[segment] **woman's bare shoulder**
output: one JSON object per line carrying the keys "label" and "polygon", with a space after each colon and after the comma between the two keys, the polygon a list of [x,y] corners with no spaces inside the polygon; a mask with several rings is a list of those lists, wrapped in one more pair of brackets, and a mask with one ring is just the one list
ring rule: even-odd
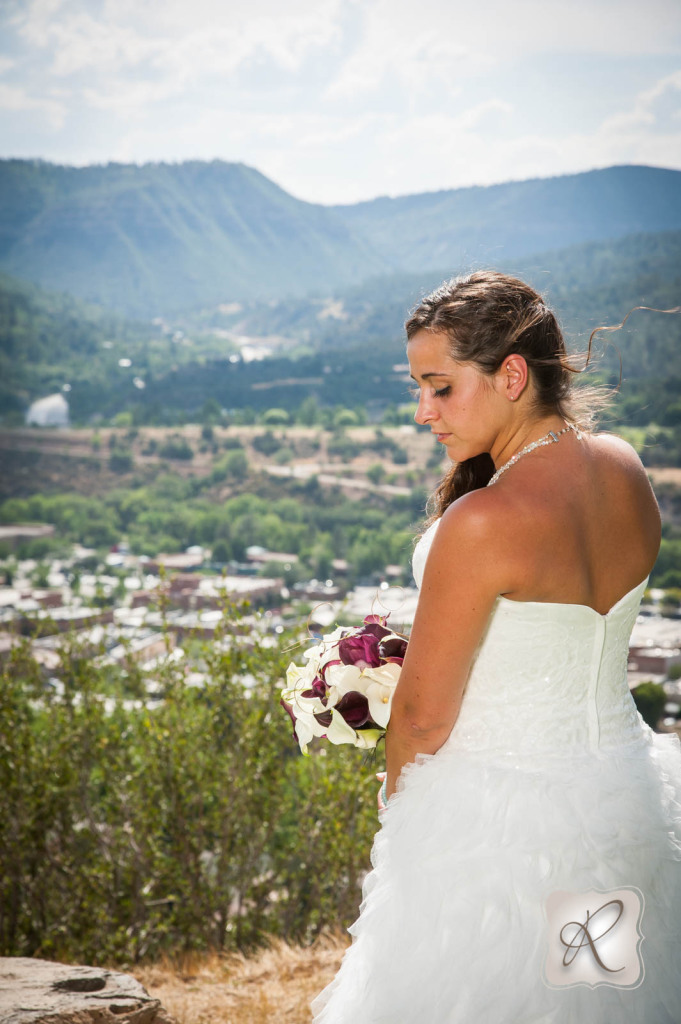
{"label": "woman's bare shoulder", "polygon": [[629,465],[644,469],[642,462],[636,450],[632,444],[624,438],[616,433],[604,431],[587,435],[591,440],[602,447],[603,451],[612,453],[611,457],[618,457]]}
{"label": "woman's bare shoulder", "polygon": [[476,575],[485,576],[498,594],[510,588],[522,564],[517,538],[526,518],[526,500],[516,492],[494,487],[483,487],[469,492],[455,500],[443,514],[438,534],[442,545],[442,554],[446,558],[449,553],[459,558],[463,551],[474,556]]}
{"label": "woman's bare shoulder", "polygon": [[608,464],[615,472],[619,470],[624,479],[635,485],[641,486],[647,494],[651,489],[650,481],[645,467],[637,451],[631,443],[616,433],[606,432],[600,432],[589,435],[595,450]]}

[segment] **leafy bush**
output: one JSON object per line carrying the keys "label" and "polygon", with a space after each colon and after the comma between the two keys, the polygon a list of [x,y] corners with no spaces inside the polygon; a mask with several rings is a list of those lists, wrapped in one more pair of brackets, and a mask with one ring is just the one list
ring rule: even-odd
{"label": "leafy bush", "polygon": [[56,675],[63,689],[48,686],[27,644],[15,649],[0,678],[0,951],[5,955],[27,955],[94,963],[132,961],[180,950],[250,949],[271,933],[293,940],[310,940],[327,925],[349,924],[356,915],[376,822],[374,768],[362,763],[363,755],[351,749],[330,748],[306,759],[300,756],[279,701],[279,689],[290,655],[278,650],[234,642],[247,629],[235,607],[227,608],[229,643],[197,644],[206,676],[202,689],[186,686],[183,673],[170,663],[158,671],[153,686],[165,695],[161,703],[143,703],[146,678],[131,660],[123,677],[66,636]]}
{"label": "leafy bush", "polygon": [[374,485],[378,485],[385,478],[386,472],[385,467],[380,463],[373,464],[367,469],[366,474],[368,478]]}
{"label": "leafy bush", "polygon": [[347,427],[351,427],[359,425],[359,416],[353,410],[345,408],[341,408],[333,415],[333,427],[341,429]]}
{"label": "leafy bush", "polygon": [[349,462],[362,452],[362,445],[359,444],[344,436],[330,438],[327,447],[328,456],[338,458],[342,461]]}
{"label": "leafy bush", "polygon": [[229,453],[224,459],[224,464],[227,476],[232,479],[239,480],[245,479],[248,473],[249,465],[248,460],[244,452],[239,450],[236,450]]}
{"label": "leafy bush", "polygon": [[112,450],[109,459],[109,467],[112,472],[123,473],[128,472],[134,467],[134,461],[132,453],[128,450],[116,448]]}
{"label": "leafy bush", "polygon": [[651,728],[655,729],[663,712],[666,701],[665,691],[662,685],[648,681],[638,685],[631,691],[638,710],[644,720]]}
{"label": "leafy bush", "polygon": [[288,425],[290,422],[290,418],[289,414],[285,409],[279,408],[270,408],[263,413],[261,419],[264,424],[277,425]]}
{"label": "leafy bush", "polygon": [[194,452],[190,444],[182,436],[176,435],[165,440],[159,447],[159,454],[162,458],[166,458],[182,460],[193,460]]}
{"label": "leafy bush", "polygon": [[282,447],[284,442],[275,436],[269,431],[261,435],[256,435],[252,441],[253,448],[257,451],[268,456],[272,455]]}

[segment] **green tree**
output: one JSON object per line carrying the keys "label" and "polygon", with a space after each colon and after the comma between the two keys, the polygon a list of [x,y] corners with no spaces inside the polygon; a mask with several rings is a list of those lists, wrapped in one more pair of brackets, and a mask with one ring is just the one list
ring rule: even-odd
{"label": "green tree", "polygon": [[262,414],[261,420],[264,424],[276,426],[283,425],[288,425],[290,422],[290,418],[289,414],[286,410],[279,408],[270,408]]}
{"label": "green tree", "polygon": [[320,412],[317,400],[314,395],[308,395],[300,404],[296,413],[295,418],[298,423],[308,426],[314,426],[319,422]]}
{"label": "green tree", "polygon": [[204,403],[200,411],[199,416],[200,422],[205,426],[211,426],[221,421],[222,417],[222,408],[216,398],[210,397]]}
{"label": "green tree", "polygon": [[162,458],[176,459],[188,461],[193,459],[194,453],[193,449],[186,439],[178,435],[175,435],[166,439],[159,447],[159,453]]}
{"label": "green tree", "polygon": [[243,480],[247,477],[249,469],[249,465],[247,457],[243,451],[236,450],[228,453],[224,459],[224,463],[227,476],[234,480]]}
{"label": "green tree", "polygon": [[340,408],[335,413],[333,417],[333,426],[340,429],[359,425],[359,418],[353,410],[345,408]]}
{"label": "green tree", "polygon": [[116,473],[126,473],[131,471],[134,465],[134,459],[131,451],[117,448],[110,453],[108,462],[110,470]]}
{"label": "green tree", "polygon": [[366,474],[369,480],[375,485],[379,485],[386,475],[385,467],[380,463],[375,463],[367,469]]}
{"label": "green tree", "polygon": [[644,720],[652,729],[656,729],[665,706],[666,698],[663,686],[648,680],[638,685],[631,691],[638,710]]}
{"label": "green tree", "polygon": [[214,563],[224,565],[229,561],[231,556],[230,549],[227,543],[224,539],[218,539],[214,545],[212,551],[212,559]]}

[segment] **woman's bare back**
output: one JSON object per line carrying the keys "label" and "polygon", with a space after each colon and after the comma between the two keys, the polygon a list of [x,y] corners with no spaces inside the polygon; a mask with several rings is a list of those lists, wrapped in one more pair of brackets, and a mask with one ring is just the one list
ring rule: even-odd
{"label": "woman's bare back", "polygon": [[588,605],[603,616],[650,573],[659,552],[661,525],[659,509],[647,473],[633,447],[614,434],[583,434],[581,440],[570,434],[568,445],[562,437],[560,447],[548,446],[519,461],[506,475],[507,514],[512,520],[513,551],[510,555],[516,585],[502,595],[510,600],[550,602]]}

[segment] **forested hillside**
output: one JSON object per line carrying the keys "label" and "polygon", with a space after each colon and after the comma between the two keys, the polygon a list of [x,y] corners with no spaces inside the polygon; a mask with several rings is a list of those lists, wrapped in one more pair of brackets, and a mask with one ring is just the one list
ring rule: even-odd
{"label": "forested hillside", "polygon": [[[99,309],[0,275],[0,414],[20,420],[29,401],[67,386],[73,420],[86,423],[95,414],[112,417],[129,409],[137,422],[174,422],[177,415],[192,416],[210,399],[227,409],[282,407],[292,412],[312,393],[321,407],[371,405],[380,409],[407,401],[403,325],[409,307],[448,275],[444,272],[386,276],[324,298],[241,303],[226,310],[217,307],[171,323],[146,324],[124,320]],[[616,243],[589,243],[500,267],[530,280],[555,307],[564,326],[570,351],[584,351],[594,326],[618,324],[632,307],[642,305],[670,310],[681,303],[681,231],[629,236]],[[592,364],[605,379],[619,378],[621,353],[626,411],[636,424],[667,423],[676,393],[673,381],[681,378],[681,316],[637,311],[620,332],[595,335]],[[272,357],[258,362],[245,362],[236,341],[242,337],[278,338]]]}
{"label": "forested hillside", "polygon": [[358,204],[334,207],[348,226],[362,233],[375,250],[403,269],[416,270],[477,262],[494,263],[590,241],[619,238],[633,233],[681,228],[681,171],[638,166],[622,166],[572,175],[404,196],[392,199],[385,197]]}
{"label": "forested hillside", "polygon": [[0,269],[48,288],[66,290],[79,297],[136,316],[148,317],[249,296],[273,297],[351,283],[391,267],[332,210],[295,199],[253,168],[219,161],[163,164],[63,167],[40,161],[0,160]]}
{"label": "forested hillside", "polygon": [[446,268],[449,273],[477,264],[509,265],[532,254],[587,242],[619,239],[634,233],[681,229],[681,172],[643,167],[619,167],[562,177],[377,200],[346,207],[326,207],[297,200],[251,167],[223,162],[65,167],[40,161],[0,160],[0,270],[133,316],[148,318],[255,298],[267,300],[315,293],[322,296],[379,275],[395,272],[419,273]]}
{"label": "forested hillside", "polygon": [[[616,241],[587,243],[516,260],[501,260],[480,264],[524,278],[545,296],[560,317],[570,350],[585,348],[589,333],[598,326],[619,324],[631,308],[640,304],[665,309],[681,305],[681,230],[630,235]],[[404,321],[409,307],[448,277],[474,268],[457,265],[412,275],[402,273],[381,277],[352,288],[336,291],[331,299],[290,299],[267,303],[245,303],[241,309],[227,313],[214,309],[193,322],[207,329],[211,326],[254,335],[285,335],[298,344],[312,344],[324,351],[393,339],[402,342]],[[627,323],[625,329],[610,338],[622,354],[626,378],[681,374],[681,316],[670,317],[641,313]],[[604,371],[619,373],[619,362],[611,347],[603,365]],[[604,349],[603,334],[595,344],[595,353]]]}

